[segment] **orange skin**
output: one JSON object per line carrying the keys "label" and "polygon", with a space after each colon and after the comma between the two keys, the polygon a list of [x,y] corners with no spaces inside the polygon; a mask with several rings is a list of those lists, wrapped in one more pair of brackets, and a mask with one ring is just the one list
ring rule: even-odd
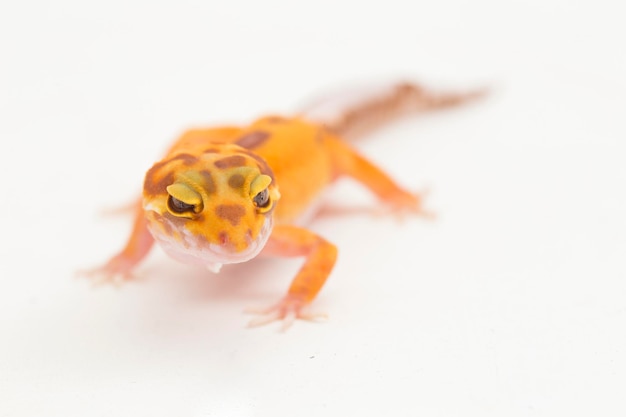
{"label": "orange skin", "polygon": [[[133,229],[125,248],[102,267],[92,271],[110,279],[118,277],[130,280],[132,270],[147,254],[156,240],[172,256],[183,261],[203,265],[217,272],[222,264],[248,261],[260,253],[283,257],[305,257],[304,264],[294,278],[286,294],[275,306],[257,312],[264,316],[251,324],[264,324],[275,320],[314,319],[302,310],[315,299],[332,270],[337,257],[337,248],[321,236],[294,224],[319,196],[320,192],[340,177],[350,177],[364,185],[385,205],[398,212],[421,213],[421,197],[398,186],[390,177],[340,139],[340,135],[354,128],[354,124],[346,124],[347,117],[336,123],[316,123],[301,117],[263,117],[246,127],[226,127],[189,130],[176,141],[162,160],[154,165],[146,174],[142,202],[136,213]],[[414,102],[419,109],[441,107],[460,102],[476,94],[435,96],[415,86],[401,84],[388,96],[378,100],[375,106],[367,104],[344,115],[359,122],[370,118],[372,111],[389,113]]]}

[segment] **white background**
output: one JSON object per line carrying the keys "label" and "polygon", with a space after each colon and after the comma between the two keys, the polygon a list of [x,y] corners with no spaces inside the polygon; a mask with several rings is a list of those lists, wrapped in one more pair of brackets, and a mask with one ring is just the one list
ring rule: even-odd
{"label": "white background", "polygon": [[[626,163],[626,33],[620,1],[386,1],[382,2],[184,1],[166,7],[147,2],[85,2],[62,0],[30,2],[4,1],[0,8],[0,113],[1,163],[0,416],[297,416],[342,415],[499,416],[622,415],[626,414]],[[215,276],[172,261],[156,249],[137,271],[142,279],[121,288],[92,287],[87,280],[73,278],[75,270],[100,264],[122,245],[130,225],[128,217],[101,217],[100,210],[128,203],[140,189],[143,175],[175,136],[188,127],[226,122],[243,123],[268,112],[289,112],[321,88],[378,78],[411,78],[449,89],[491,85],[493,94],[481,103],[396,124],[355,145],[408,188],[430,188],[428,207],[437,212],[438,220],[410,219],[402,223],[365,214],[325,217],[310,226],[340,247],[340,260],[313,308],[331,316],[324,324],[297,323],[284,334],[274,325],[248,330],[243,308],[272,304],[284,293],[299,262],[270,260],[227,269]],[[328,195],[335,205],[373,207],[376,202],[358,186],[344,181]]]}

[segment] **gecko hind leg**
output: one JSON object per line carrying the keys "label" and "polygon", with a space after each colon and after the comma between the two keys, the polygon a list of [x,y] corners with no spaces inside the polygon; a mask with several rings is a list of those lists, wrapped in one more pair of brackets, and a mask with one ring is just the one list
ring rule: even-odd
{"label": "gecko hind leg", "polygon": [[383,171],[345,143],[331,136],[326,138],[326,144],[333,166],[335,177],[349,176],[367,188],[384,204],[383,210],[400,217],[406,216],[407,214],[420,215],[430,218],[434,217],[433,213],[423,208],[423,202],[427,192],[417,193],[408,191],[400,186]]}

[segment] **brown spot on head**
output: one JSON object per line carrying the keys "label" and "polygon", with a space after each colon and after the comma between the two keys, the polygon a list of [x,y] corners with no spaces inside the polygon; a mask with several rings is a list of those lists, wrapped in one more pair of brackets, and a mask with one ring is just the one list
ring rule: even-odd
{"label": "brown spot on head", "polygon": [[211,147],[213,148],[208,148],[203,151],[203,153],[220,153],[220,150],[216,148],[215,148]]}
{"label": "brown spot on head", "polygon": [[203,180],[204,184],[204,188],[207,194],[211,194],[215,192],[216,190],[216,185],[210,171],[204,170],[199,172]]}
{"label": "brown spot on head", "polygon": [[253,152],[246,151],[242,151],[242,153],[244,153],[255,160],[259,169],[262,174],[270,176],[270,178],[275,179],[273,172],[267,163],[261,157],[257,155]]}
{"label": "brown spot on head", "polygon": [[194,156],[186,153],[182,153],[170,158],[159,162],[155,164],[147,171],[144,182],[144,190],[148,193],[154,195],[165,192],[166,187],[174,182],[174,174],[171,170],[167,173],[159,180],[157,179],[162,168],[171,163],[177,161],[182,161],[184,165],[191,165],[199,160]]}
{"label": "brown spot on head", "polygon": [[144,182],[144,191],[152,195],[156,195],[162,193],[166,191],[166,187],[174,182],[174,176],[173,172],[167,173],[164,177],[157,181],[155,180],[156,174],[165,163],[158,163],[153,166],[147,173]]}
{"label": "brown spot on head", "polygon": [[214,165],[220,169],[230,168],[234,167],[245,166],[246,161],[244,156],[239,155],[235,155],[227,157],[215,161]]}
{"label": "brown spot on head", "polygon": [[243,185],[245,181],[245,177],[243,175],[239,174],[234,174],[229,178],[228,182],[229,186],[234,189],[240,189]]}
{"label": "brown spot on head", "polygon": [[168,161],[169,162],[176,160],[182,160],[185,165],[190,165],[196,162],[197,160],[198,159],[194,156],[190,154],[184,153],[182,153],[175,156]]}
{"label": "brown spot on head", "polygon": [[269,139],[270,133],[260,130],[252,131],[245,134],[239,138],[234,142],[237,145],[247,149],[251,149],[255,148],[259,146]]}
{"label": "brown spot on head", "polygon": [[246,211],[244,207],[240,205],[233,204],[217,205],[215,211],[217,216],[230,222],[233,226],[237,226],[244,215],[245,215]]}

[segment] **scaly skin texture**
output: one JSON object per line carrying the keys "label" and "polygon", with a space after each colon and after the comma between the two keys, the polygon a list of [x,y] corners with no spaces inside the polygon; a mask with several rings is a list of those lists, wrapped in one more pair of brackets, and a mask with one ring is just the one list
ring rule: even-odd
{"label": "scaly skin texture", "polygon": [[376,125],[376,120],[387,120],[396,113],[402,114],[412,107],[418,110],[449,106],[473,97],[476,93],[437,95],[411,84],[399,84],[386,95],[347,111],[329,123],[308,121],[305,117],[264,117],[245,127],[225,127],[189,130],[177,140],[163,158],[146,173],[141,203],[137,205],[133,230],[124,249],[103,266],[90,272],[107,279],[131,279],[133,269],[147,254],[156,240],[170,256],[184,262],[200,264],[216,272],[224,264],[249,261],[260,253],[288,257],[304,257],[304,264],[294,278],[285,296],[275,306],[259,311],[263,316],[251,324],[264,324],[275,320],[314,319],[302,309],[312,302],[322,288],[336,261],[337,249],[332,243],[310,231],[294,224],[316,199],[322,190],[339,177],[350,177],[366,186],[383,203],[397,212],[421,213],[421,197],[398,186],[390,177],[340,139],[342,135]]}

